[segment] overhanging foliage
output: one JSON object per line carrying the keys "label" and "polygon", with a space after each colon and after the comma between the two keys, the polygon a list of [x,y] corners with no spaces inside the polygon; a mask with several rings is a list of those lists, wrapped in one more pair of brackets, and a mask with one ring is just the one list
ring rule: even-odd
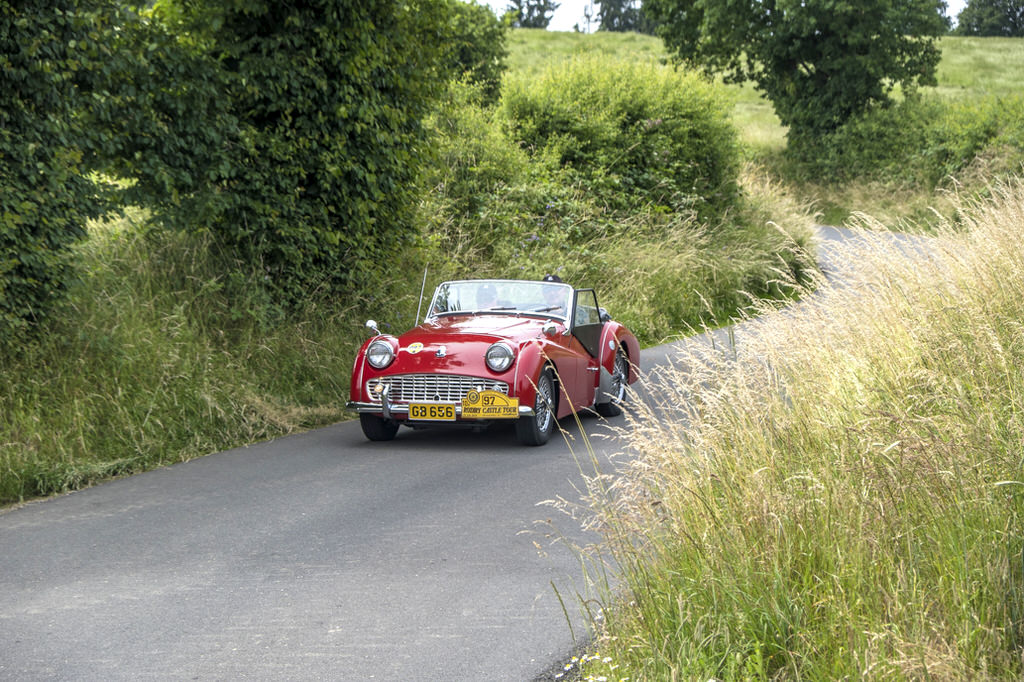
{"label": "overhanging foliage", "polygon": [[265,290],[273,304],[288,307],[314,296],[362,287],[379,276],[388,260],[415,237],[411,217],[416,198],[415,181],[425,153],[422,120],[441,81],[439,37],[446,18],[443,0],[331,0],[287,5],[275,2],[229,2],[215,6],[186,0],[177,6],[182,25],[195,40],[197,59],[217,61],[212,78],[226,86],[228,105],[219,144],[228,152],[215,157],[219,164],[194,171],[205,174],[207,199],[193,203],[208,210],[179,218],[193,229],[210,229],[219,244],[250,271],[238,273]]}
{"label": "overhanging foliage", "polygon": [[76,276],[68,256],[71,245],[84,236],[86,221],[103,213],[102,187],[86,178],[82,146],[85,131],[74,114],[92,94],[80,82],[80,74],[104,58],[105,48],[102,38],[109,25],[109,17],[100,12],[102,4],[70,0],[31,0],[17,3],[0,1],[0,348],[13,348],[31,326],[47,317]]}
{"label": "overhanging foliage", "polygon": [[0,171],[0,335],[9,345],[44,317],[75,277],[67,256],[71,244],[85,235],[85,222],[114,206],[112,188],[92,177],[118,177],[120,203],[149,207],[164,225],[213,235],[212,245],[221,256],[226,281],[249,300],[234,312],[265,319],[316,296],[346,292],[369,285],[417,234],[412,218],[418,195],[416,179],[428,152],[422,121],[452,69],[442,61],[445,38],[451,36],[449,0],[321,0],[302,3],[166,0],[147,12],[113,0],[8,3],[0,0]]}

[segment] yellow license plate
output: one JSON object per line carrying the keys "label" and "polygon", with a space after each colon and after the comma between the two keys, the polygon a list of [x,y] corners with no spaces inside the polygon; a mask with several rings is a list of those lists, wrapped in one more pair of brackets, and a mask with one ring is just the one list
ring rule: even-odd
{"label": "yellow license plate", "polygon": [[511,397],[496,391],[486,390],[484,391],[469,391],[462,402],[462,418],[467,419],[514,419],[519,417],[519,405],[518,398]]}
{"label": "yellow license plate", "polygon": [[409,418],[413,420],[428,421],[455,421],[456,417],[456,410],[454,405],[448,404],[422,404],[412,403],[409,407]]}

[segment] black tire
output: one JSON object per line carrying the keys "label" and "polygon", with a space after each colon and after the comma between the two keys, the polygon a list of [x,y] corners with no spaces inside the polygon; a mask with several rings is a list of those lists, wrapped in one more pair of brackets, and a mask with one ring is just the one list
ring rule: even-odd
{"label": "black tire", "polygon": [[396,421],[368,414],[360,414],[360,425],[365,436],[372,441],[389,441],[395,438],[399,425]]}
{"label": "black tire", "polygon": [[546,443],[557,426],[557,394],[553,374],[550,368],[546,368],[541,372],[536,385],[537,390],[534,405],[534,415],[519,418],[516,424],[517,437],[522,444],[532,446],[538,446]]}
{"label": "black tire", "polygon": [[628,384],[629,370],[629,363],[628,358],[621,347],[616,352],[612,374],[613,383],[610,391],[611,395],[611,401],[596,404],[595,408],[599,415],[606,417],[614,417],[621,414]]}

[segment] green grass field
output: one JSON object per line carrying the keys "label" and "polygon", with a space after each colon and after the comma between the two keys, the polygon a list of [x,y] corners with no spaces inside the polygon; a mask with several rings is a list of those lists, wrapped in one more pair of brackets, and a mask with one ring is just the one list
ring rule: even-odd
{"label": "green grass field", "polygon": [[1024,85],[1024,40],[1016,38],[982,38],[944,37],[940,41],[942,56],[937,75],[939,86],[930,89],[941,95],[953,97],[978,97],[991,94],[1000,96],[1018,94]]}

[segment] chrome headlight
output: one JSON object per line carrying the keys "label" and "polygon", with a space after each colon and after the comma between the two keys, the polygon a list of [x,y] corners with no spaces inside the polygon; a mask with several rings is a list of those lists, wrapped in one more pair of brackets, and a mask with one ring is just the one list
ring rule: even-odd
{"label": "chrome headlight", "polygon": [[377,369],[382,369],[390,365],[394,358],[394,351],[391,345],[387,341],[381,340],[374,340],[368,347],[366,353],[367,360],[371,366]]}
{"label": "chrome headlight", "polygon": [[503,372],[510,368],[514,360],[514,353],[510,346],[503,342],[499,342],[490,346],[485,353],[485,360],[488,367],[495,372]]}

